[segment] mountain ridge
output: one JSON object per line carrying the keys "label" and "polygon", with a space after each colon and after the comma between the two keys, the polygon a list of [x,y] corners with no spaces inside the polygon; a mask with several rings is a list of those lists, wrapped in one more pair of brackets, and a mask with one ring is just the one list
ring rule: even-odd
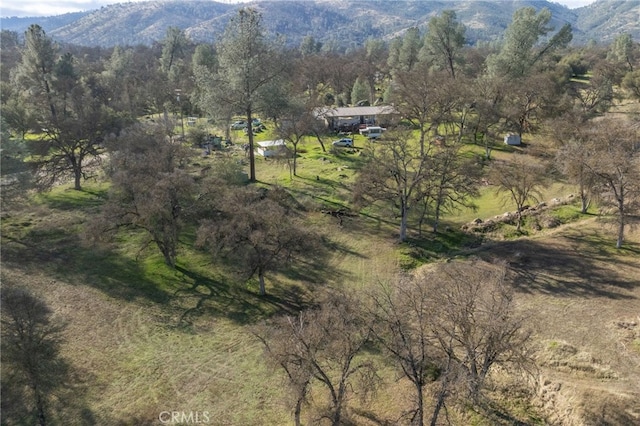
{"label": "mountain ridge", "polygon": [[461,0],[453,2],[388,0],[380,1],[323,0],[307,1],[258,1],[236,4],[197,0],[191,1],[159,0],[146,2],[112,4],[92,11],[71,13],[51,17],[19,18],[0,18],[1,29],[22,33],[32,24],[38,24],[53,38],[60,42],[89,46],[111,47],[115,45],[151,44],[162,39],[170,26],[181,28],[195,42],[214,42],[222,33],[229,19],[242,7],[254,7],[262,13],[267,31],[284,37],[290,45],[298,45],[304,37],[311,36],[323,43],[329,43],[342,49],[359,46],[369,37],[389,39],[411,27],[425,28],[430,18],[448,9],[455,11],[459,21],[467,26],[467,37],[469,44],[499,40],[517,8],[530,6],[538,10],[547,7],[553,14],[551,26],[559,28],[566,23],[572,24],[575,44],[584,44],[592,40],[604,43],[612,41],[620,33],[629,32],[635,40],[640,39],[640,1],[599,0],[590,5],[575,9],[544,0],[479,1]]}

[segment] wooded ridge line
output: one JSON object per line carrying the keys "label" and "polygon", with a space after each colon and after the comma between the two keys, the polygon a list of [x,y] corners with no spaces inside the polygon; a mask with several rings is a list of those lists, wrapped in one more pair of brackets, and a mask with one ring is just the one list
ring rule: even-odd
{"label": "wooded ridge line", "polygon": [[446,10],[454,10],[460,22],[467,27],[467,43],[471,45],[500,40],[516,9],[530,6],[538,10],[548,8],[554,17],[550,24],[557,29],[568,23],[573,29],[573,45],[579,45],[594,41],[598,43],[609,43],[624,31],[636,39],[640,38],[640,22],[636,19],[640,12],[640,2],[599,0],[589,6],[573,9],[552,2],[540,0],[495,1],[359,1],[260,1],[238,4],[230,4],[207,1],[160,1],[117,3],[96,10],[45,17],[0,17],[2,30],[15,31],[22,35],[31,24],[38,24],[56,41],[87,46],[111,47],[117,45],[152,44],[162,39],[170,25],[182,29],[193,42],[215,42],[220,36],[229,19],[240,7],[254,7],[265,17],[265,27],[272,34],[284,37],[288,44],[297,46],[307,35],[340,51],[360,46],[369,38],[390,40],[412,27],[425,28],[430,18]]}

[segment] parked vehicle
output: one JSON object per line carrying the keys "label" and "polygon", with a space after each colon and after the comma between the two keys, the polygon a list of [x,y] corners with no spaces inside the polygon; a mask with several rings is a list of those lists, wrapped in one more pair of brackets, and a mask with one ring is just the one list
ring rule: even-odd
{"label": "parked vehicle", "polygon": [[230,128],[232,129],[230,130],[238,130],[245,129],[247,126],[247,122],[242,120],[238,120],[231,124]]}
{"label": "parked vehicle", "polygon": [[333,141],[332,144],[333,146],[340,147],[353,147],[353,139],[349,138],[341,138],[341,139]]}
{"label": "parked vehicle", "polygon": [[381,137],[383,133],[386,129],[385,129],[381,127],[374,126],[372,127],[368,127],[359,130],[360,134],[370,139],[376,139]]}

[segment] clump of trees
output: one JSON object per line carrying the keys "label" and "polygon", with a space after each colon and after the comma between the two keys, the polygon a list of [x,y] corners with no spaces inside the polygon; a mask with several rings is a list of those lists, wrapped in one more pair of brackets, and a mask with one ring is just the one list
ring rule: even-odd
{"label": "clump of trees", "polygon": [[309,410],[309,415],[329,418],[332,425],[339,425],[349,417],[348,402],[351,396],[369,394],[381,383],[374,354],[380,350],[412,385],[414,406],[407,415],[410,424],[438,424],[443,409],[467,402],[479,403],[492,370],[498,366],[526,371],[533,365],[527,348],[530,336],[525,323],[526,316],[518,311],[513,300],[513,287],[504,264],[490,264],[476,260],[469,262],[453,262],[401,276],[387,285],[382,284],[365,298],[340,293],[332,294],[316,308],[311,308],[298,314],[279,317],[260,327],[255,332],[264,345],[266,357],[285,373],[288,386],[293,396],[293,414],[296,424],[301,424],[303,408],[311,406],[311,401],[328,401],[328,406],[319,410]]}

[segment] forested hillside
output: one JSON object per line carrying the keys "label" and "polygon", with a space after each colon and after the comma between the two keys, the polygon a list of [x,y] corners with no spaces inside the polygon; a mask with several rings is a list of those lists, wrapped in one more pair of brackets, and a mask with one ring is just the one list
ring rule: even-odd
{"label": "forested hillside", "polygon": [[[553,2],[538,0],[500,1],[378,1],[364,2],[335,0],[337,1],[267,1],[250,3],[265,16],[265,27],[271,32],[285,37],[290,45],[299,45],[304,36],[311,36],[329,46],[343,50],[359,46],[370,37],[389,40],[411,27],[425,28],[431,17],[448,9],[454,10],[460,21],[467,26],[467,43],[498,41],[516,9],[529,6],[540,10],[547,7],[552,13],[551,25],[557,29],[566,23],[572,24],[574,35],[573,44],[585,44],[592,41],[608,43],[624,31],[640,39],[640,4],[634,1],[620,1],[600,0],[589,6],[572,10]],[[214,42],[221,34],[222,30],[239,6],[208,1],[159,1],[155,2],[132,2],[110,5],[94,11],[43,18],[15,18],[3,17],[0,22],[3,29],[23,33],[30,24],[38,24],[58,41],[88,46],[102,46],[150,44],[161,39],[169,26],[181,28],[195,42]]]}
{"label": "forested hillside", "polygon": [[[229,11],[228,19],[212,25],[198,2],[189,5],[202,19],[202,30],[220,34],[204,42],[179,25],[182,7],[173,1],[175,17],[155,42],[100,47],[60,42],[39,25],[30,25],[24,34],[3,30],[0,37],[1,236],[1,423],[9,425],[302,425],[632,425],[640,422],[640,43],[631,33],[610,34],[611,41],[572,46],[575,29],[548,9],[519,8],[512,11],[498,42],[469,44],[473,24],[450,9],[429,14],[422,25],[406,27],[400,18],[369,26],[316,38],[310,31],[329,28],[347,15],[367,14],[378,23],[385,1],[347,12],[350,2],[326,2],[333,15],[316,14],[317,3],[279,3],[274,8],[310,21],[299,43],[288,43],[275,33],[295,30],[289,23],[271,20],[263,6]],[[126,4],[103,9],[123,11],[129,30],[140,34],[152,27],[145,18],[133,19]],[[145,3],[153,13],[159,28],[169,24],[158,3]],[[348,37],[384,28],[393,29],[360,42]],[[419,16],[419,2],[401,12],[396,17]],[[475,11],[492,20],[488,2]]]}

